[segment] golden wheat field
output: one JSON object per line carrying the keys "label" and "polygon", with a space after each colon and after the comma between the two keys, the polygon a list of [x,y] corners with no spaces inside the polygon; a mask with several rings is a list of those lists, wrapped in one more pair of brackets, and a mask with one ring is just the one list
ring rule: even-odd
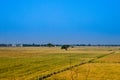
{"label": "golden wheat field", "polygon": [[[62,50],[58,47],[48,48],[50,47],[6,47],[8,48],[1,47],[0,50],[0,80],[37,80],[44,76],[61,70],[67,68],[68,68],[70,69],[57,73],[59,74],[54,74],[46,78],[43,78],[43,80],[120,80],[120,56],[120,47],[79,47],[69,48],[69,50],[68,51]],[[77,67],[70,68],[69,67],[73,66],[77,64],[82,64],[80,63],[85,63],[85,64],[77,66]]]}

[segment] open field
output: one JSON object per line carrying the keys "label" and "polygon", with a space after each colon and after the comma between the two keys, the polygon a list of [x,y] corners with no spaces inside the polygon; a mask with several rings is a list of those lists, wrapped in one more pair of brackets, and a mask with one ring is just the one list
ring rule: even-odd
{"label": "open field", "polygon": [[[33,80],[48,74],[70,67],[70,66],[82,63],[87,63],[65,71],[47,78],[47,79],[44,80],[119,80],[120,78],[120,55],[120,48],[118,47],[80,47],[70,48],[68,51],[62,50],[58,47],[54,48],[40,47],[39,48],[35,47],[25,48],[22,47],[16,48],[17,47],[3,48],[1,46],[0,51],[0,80],[27,80],[31,79]],[[92,63],[88,61],[92,60],[93,59]],[[109,54],[113,52],[115,53],[111,54]]]}

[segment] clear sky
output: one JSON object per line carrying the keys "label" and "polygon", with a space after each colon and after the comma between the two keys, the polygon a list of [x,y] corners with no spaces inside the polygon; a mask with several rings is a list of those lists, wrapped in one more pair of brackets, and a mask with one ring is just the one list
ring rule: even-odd
{"label": "clear sky", "polygon": [[120,0],[0,0],[0,43],[48,43],[48,42],[61,44],[62,43],[80,43],[84,43],[89,44],[87,43],[96,44],[120,44]]}

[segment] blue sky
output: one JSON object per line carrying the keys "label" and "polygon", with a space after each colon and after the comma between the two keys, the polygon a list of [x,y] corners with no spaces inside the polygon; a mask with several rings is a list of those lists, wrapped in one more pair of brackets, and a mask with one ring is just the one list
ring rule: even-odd
{"label": "blue sky", "polygon": [[96,44],[120,44],[120,1],[118,0],[1,0],[0,3],[0,43],[48,43],[48,42],[61,44],[62,43],[80,43],[84,43],[89,44],[87,43]]}

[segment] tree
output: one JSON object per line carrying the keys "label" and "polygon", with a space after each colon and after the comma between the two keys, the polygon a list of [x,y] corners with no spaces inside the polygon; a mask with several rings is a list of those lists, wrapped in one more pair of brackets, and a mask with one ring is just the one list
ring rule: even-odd
{"label": "tree", "polygon": [[69,45],[63,45],[62,44],[61,49],[69,50],[67,49],[71,46]]}
{"label": "tree", "polygon": [[53,47],[55,46],[51,43],[48,43],[47,46],[49,47]]}

